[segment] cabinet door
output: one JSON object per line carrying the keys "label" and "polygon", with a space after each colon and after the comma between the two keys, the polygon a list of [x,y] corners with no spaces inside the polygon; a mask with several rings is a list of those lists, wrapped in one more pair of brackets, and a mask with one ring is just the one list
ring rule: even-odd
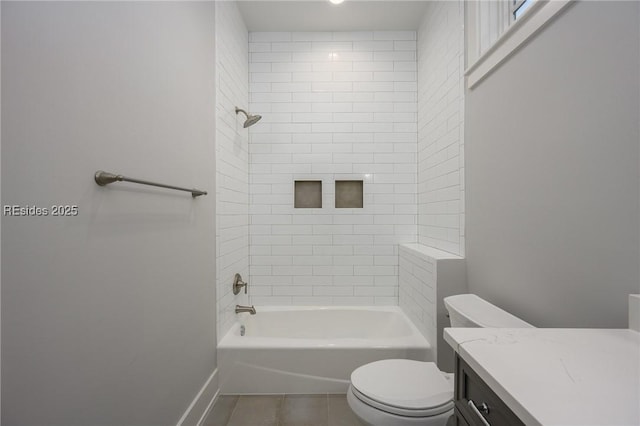
{"label": "cabinet door", "polygon": [[454,407],[454,415],[451,417],[454,419],[453,423],[447,424],[447,426],[471,426],[465,419],[458,409]]}
{"label": "cabinet door", "polygon": [[458,418],[461,418],[464,422],[458,424],[463,424],[483,426],[489,425],[494,426],[524,426],[524,424],[471,368],[456,354],[455,412]]}

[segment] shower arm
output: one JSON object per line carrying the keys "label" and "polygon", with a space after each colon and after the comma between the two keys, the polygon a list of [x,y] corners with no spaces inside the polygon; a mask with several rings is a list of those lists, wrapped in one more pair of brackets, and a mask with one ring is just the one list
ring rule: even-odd
{"label": "shower arm", "polygon": [[246,118],[243,124],[243,128],[248,128],[256,123],[261,120],[262,116],[257,114],[250,114],[246,111],[240,108],[236,107],[235,106],[235,111],[236,115],[241,112],[245,115]]}

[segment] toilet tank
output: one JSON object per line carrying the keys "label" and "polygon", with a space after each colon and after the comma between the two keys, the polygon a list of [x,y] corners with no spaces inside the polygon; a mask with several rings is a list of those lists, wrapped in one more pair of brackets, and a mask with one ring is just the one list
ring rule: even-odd
{"label": "toilet tank", "polygon": [[444,304],[449,314],[451,327],[471,327],[494,328],[533,328],[532,325],[518,318],[496,306],[473,294],[461,294],[444,298]]}

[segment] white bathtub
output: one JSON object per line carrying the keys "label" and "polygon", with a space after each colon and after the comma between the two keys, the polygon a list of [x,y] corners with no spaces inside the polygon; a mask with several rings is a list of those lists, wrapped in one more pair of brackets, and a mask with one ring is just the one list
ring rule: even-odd
{"label": "white bathtub", "polygon": [[321,393],[346,393],[351,372],[360,365],[378,360],[392,358],[404,358],[425,361],[433,360],[432,347],[417,329],[398,307],[289,307],[257,307],[257,315],[242,314],[241,320],[245,326],[245,336],[240,336],[240,323],[236,324],[224,337],[218,345],[218,361],[222,394]]}

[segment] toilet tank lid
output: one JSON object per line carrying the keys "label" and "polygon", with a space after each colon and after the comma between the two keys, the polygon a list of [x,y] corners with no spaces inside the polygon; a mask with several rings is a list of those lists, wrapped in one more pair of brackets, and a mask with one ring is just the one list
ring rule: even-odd
{"label": "toilet tank lid", "polygon": [[481,327],[492,328],[533,328],[532,325],[488,302],[474,294],[461,294],[444,298],[444,302],[446,307],[449,312],[453,311]]}

